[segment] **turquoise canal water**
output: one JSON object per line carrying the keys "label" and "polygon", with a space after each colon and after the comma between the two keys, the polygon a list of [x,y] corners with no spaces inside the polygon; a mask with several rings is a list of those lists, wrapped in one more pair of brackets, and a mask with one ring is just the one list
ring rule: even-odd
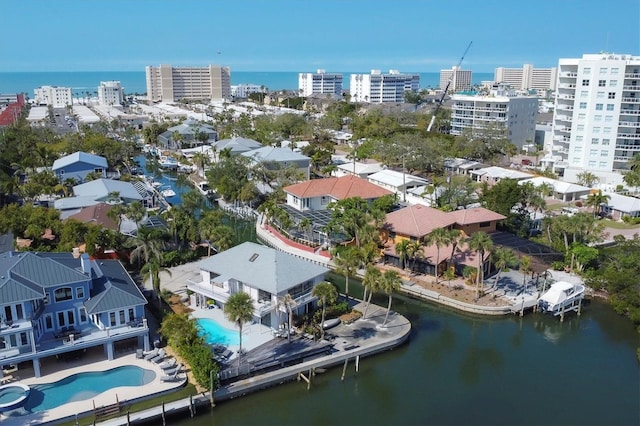
{"label": "turquoise canal water", "polygon": [[124,366],[101,372],[85,372],[72,375],[57,382],[41,384],[31,386],[30,396],[23,408],[30,413],[48,410],[68,403],[92,398],[101,393],[116,387],[146,385],[156,378],[153,371],[134,366]]}
{"label": "turquoise canal water", "polygon": [[225,328],[215,321],[207,318],[203,318],[197,320],[197,321],[208,344],[237,345],[239,345],[239,336],[238,331],[232,330]]}
{"label": "turquoise canal water", "polygon": [[561,324],[557,318],[535,314],[494,319],[463,315],[440,307],[402,297],[395,297],[393,307],[411,320],[413,329],[408,343],[392,351],[361,360],[357,375],[351,362],[344,382],[339,379],[343,368],[335,368],[315,377],[311,389],[307,392],[305,383],[293,382],[229,401],[219,402],[212,411],[203,410],[194,418],[171,419],[171,425],[498,425],[640,425],[640,371],[635,349],[640,345],[639,336],[629,321],[617,315],[605,304],[594,302],[586,305],[580,318],[572,314]]}

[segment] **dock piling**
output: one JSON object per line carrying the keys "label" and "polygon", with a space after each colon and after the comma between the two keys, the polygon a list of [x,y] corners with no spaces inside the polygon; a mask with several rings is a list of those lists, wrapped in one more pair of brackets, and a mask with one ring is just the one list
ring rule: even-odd
{"label": "dock piling", "polygon": [[345,381],[344,380],[346,374],[346,370],[348,361],[348,358],[346,358],[344,364],[341,379],[341,381]]}
{"label": "dock piling", "polygon": [[359,370],[359,363],[360,355],[358,355],[356,356],[355,365],[355,372],[357,373]]}
{"label": "dock piling", "polygon": [[166,426],[165,409],[165,404],[166,403],[162,402],[162,415],[161,413],[162,419],[162,425],[165,426]]}

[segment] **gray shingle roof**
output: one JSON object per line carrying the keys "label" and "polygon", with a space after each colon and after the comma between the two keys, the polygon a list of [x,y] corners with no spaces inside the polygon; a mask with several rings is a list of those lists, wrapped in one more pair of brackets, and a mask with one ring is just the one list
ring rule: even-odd
{"label": "gray shingle roof", "polygon": [[279,294],[298,285],[328,272],[327,268],[301,259],[287,253],[281,252],[259,244],[248,242],[242,244],[203,260],[199,264],[199,268],[221,275],[227,275],[251,286],[268,292],[272,294]]}

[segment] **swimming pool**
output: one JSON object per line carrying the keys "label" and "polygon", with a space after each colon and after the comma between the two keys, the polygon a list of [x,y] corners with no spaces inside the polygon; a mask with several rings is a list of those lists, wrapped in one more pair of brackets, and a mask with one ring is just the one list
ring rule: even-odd
{"label": "swimming pool", "polygon": [[[214,320],[206,318],[199,318],[197,322],[202,331],[202,334],[208,344],[239,345],[239,335],[238,331],[227,329],[222,326]],[[246,342],[246,336],[243,336],[243,343]]]}
{"label": "swimming pool", "polygon": [[30,396],[23,408],[29,413],[44,411],[69,403],[93,398],[99,394],[115,387],[132,386],[139,386],[148,384],[154,380],[156,376],[155,372],[135,366],[124,366],[98,372],[86,372],[75,374],[54,383],[35,384],[31,386]]}

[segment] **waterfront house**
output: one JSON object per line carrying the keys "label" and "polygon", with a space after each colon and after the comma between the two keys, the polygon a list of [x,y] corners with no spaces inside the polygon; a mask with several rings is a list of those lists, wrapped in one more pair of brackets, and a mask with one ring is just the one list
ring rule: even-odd
{"label": "waterfront house", "polygon": [[230,296],[235,293],[244,292],[251,296],[254,306],[254,319],[274,328],[281,322],[280,317],[284,310],[278,307],[278,299],[288,294],[296,301],[295,313],[307,313],[316,301],[312,294],[313,287],[324,280],[327,268],[284,252],[251,242],[244,243],[205,259],[199,262],[200,276],[197,280],[187,280],[187,290],[194,292],[195,305],[205,307],[213,303],[222,309]]}
{"label": "waterfront house", "polygon": [[429,184],[429,180],[424,178],[399,171],[385,169],[367,176],[368,181],[383,188],[385,188],[397,194],[402,197],[403,201],[406,200],[406,191]]}
{"label": "waterfront house", "polygon": [[336,164],[336,170],[332,174],[337,177],[349,175],[354,175],[364,179],[373,174],[384,170],[384,166],[378,162],[356,162],[345,162],[341,164]]}
{"label": "waterfront house", "polygon": [[255,140],[241,137],[234,137],[229,139],[223,139],[218,141],[213,144],[214,150],[219,153],[223,151],[228,151],[231,156],[235,156],[245,152],[251,151],[262,147],[263,145],[259,142]]}
{"label": "waterfront house", "polygon": [[487,167],[486,165],[476,161],[462,158],[446,158],[443,163],[445,172],[451,174],[468,175],[472,170],[476,170]]}
{"label": "waterfront house", "polygon": [[266,169],[271,171],[282,170],[293,168],[300,173],[303,179],[307,180],[310,176],[310,158],[302,154],[296,152],[291,149],[271,146],[265,146],[260,148],[242,153],[239,155],[249,158],[253,165],[263,164]]}
{"label": "waterfront house", "polygon": [[536,188],[542,185],[546,185],[550,187],[552,191],[548,195],[555,199],[557,199],[566,202],[576,201],[587,195],[591,192],[591,188],[576,184],[549,178],[540,176],[532,178],[518,181],[519,186],[530,182]]}
{"label": "waterfront house", "polygon": [[491,186],[504,179],[524,180],[534,177],[532,174],[504,168],[495,166],[487,167],[470,171],[469,174],[474,181],[483,183],[485,182]]}
{"label": "waterfront house", "polygon": [[79,151],[63,157],[54,161],[52,169],[55,174],[59,179],[62,182],[68,179],[73,179],[79,183],[85,181],[86,177],[89,173],[94,173],[103,178],[107,177],[106,173],[108,167],[106,158],[99,156]]}
{"label": "waterfront house", "polygon": [[[421,205],[414,205],[387,214],[381,234],[382,239],[385,243],[384,262],[402,268],[400,256],[395,249],[397,243],[403,240],[420,241],[424,243],[429,234],[437,228],[454,229],[459,229],[462,233],[463,238],[468,237],[479,231],[490,233],[495,232],[497,223],[507,217],[490,210],[480,207],[447,212]],[[460,243],[457,248],[457,252],[453,253],[453,248],[449,245],[440,248],[438,270],[441,274],[447,263],[455,267],[460,275],[464,266],[477,266],[476,253],[467,249],[465,243]],[[422,245],[422,256],[417,256],[415,261],[410,259],[409,263],[413,271],[434,275],[438,254],[436,245]],[[489,268],[488,258],[484,267]]]}
{"label": "waterfront house", "polygon": [[640,217],[640,199],[633,197],[625,196],[620,194],[614,193],[603,192],[603,195],[610,197],[601,207],[602,214],[610,216],[615,220],[621,220],[624,216],[635,217]]}
{"label": "waterfront house", "polygon": [[[191,148],[200,146],[204,144],[211,144],[216,142],[218,135],[217,131],[210,125],[199,123],[192,119],[188,119],[181,124],[169,128],[158,136],[158,140],[159,144],[162,148],[174,150],[181,149],[185,147]],[[202,141],[196,138],[200,134],[206,135],[206,140]]]}
{"label": "waterfront house", "polygon": [[291,185],[284,188],[287,198],[287,205],[299,211],[316,210],[326,210],[331,202],[349,198],[358,197],[368,201],[372,201],[386,195],[391,195],[392,192],[379,186],[372,184],[366,180],[353,175],[325,178],[323,179],[315,179]]}
{"label": "waterfront house", "polygon": [[106,359],[113,360],[116,349],[121,345],[149,349],[148,328],[144,319],[144,306],[147,302],[140,290],[119,261],[115,260],[91,260],[87,254],[16,252],[8,252],[0,255],[0,315],[2,319],[0,330],[0,363],[4,365],[32,362],[35,376],[40,377],[40,364],[69,352],[83,351],[94,346],[103,346]]}

